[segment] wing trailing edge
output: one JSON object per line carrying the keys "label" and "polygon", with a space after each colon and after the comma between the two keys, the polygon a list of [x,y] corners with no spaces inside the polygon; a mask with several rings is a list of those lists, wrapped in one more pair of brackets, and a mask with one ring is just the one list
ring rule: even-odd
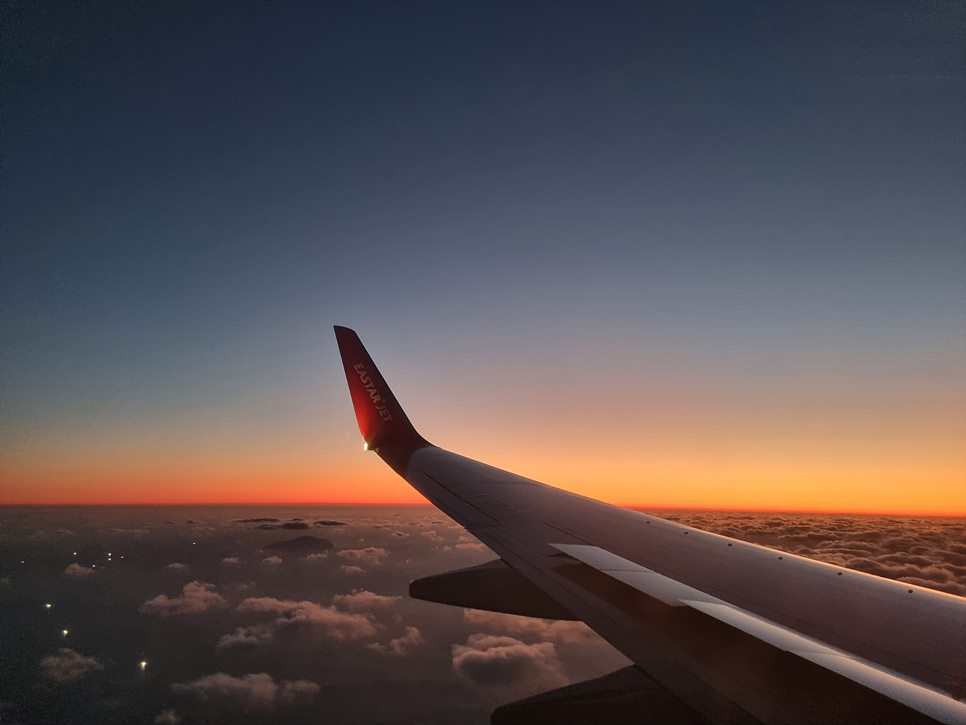
{"label": "wing trailing edge", "polygon": [[937,721],[949,725],[963,725],[966,721],[966,704],[928,686],[778,624],[711,595],[653,571],[596,546],[567,544],[550,544],[562,553],[671,607],[688,607],[783,651],[796,656],[862,685]]}

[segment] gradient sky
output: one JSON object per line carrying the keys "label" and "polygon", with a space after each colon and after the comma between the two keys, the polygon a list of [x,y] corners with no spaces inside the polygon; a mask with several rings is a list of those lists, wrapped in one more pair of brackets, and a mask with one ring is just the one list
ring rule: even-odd
{"label": "gradient sky", "polygon": [[3,5],[0,225],[0,502],[419,501],[419,497],[361,445],[330,325],[356,328],[422,434],[439,445],[610,502],[649,505],[966,514],[966,6],[960,3],[814,2],[797,3],[48,3]]}

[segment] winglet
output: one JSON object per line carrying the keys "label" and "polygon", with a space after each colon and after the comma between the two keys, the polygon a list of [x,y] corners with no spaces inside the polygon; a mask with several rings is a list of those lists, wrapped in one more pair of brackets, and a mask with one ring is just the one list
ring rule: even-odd
{"label": "winglet", "polygon": [[417,433],[355,332],[347,327],[335,326],[335,332],[357,421],[367,448],[378,451],[383,448],[391,448],[401,452],[409,452],[430,444]]}

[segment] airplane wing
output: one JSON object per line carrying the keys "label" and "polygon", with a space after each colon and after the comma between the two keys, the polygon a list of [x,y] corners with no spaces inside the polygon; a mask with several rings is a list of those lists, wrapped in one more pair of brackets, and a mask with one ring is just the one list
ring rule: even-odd
{"label": "airplane wing", "polygon": [[567,492],[443,450],[419,436],[354,331],[336,326],[336,334],[359,427],[366,444],[423,496],[495,552],[497,561],[412,582],[410,593],[415,597],[460,606],[532,616],[583,621],[706,723],[933,723],[966,724],[966,642],[966,598],[863,573],[718,535]]}

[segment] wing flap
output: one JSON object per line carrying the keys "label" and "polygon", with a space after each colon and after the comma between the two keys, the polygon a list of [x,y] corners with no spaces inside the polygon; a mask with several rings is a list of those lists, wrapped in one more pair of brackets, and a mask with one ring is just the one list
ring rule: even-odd
{"label": "wing flap", "polygon": [[555,548],[570,557],[672,607],[689,607],[772,646],[795,655],[848,679],[947,725],[963,725],[966,721],[966,704],[928,686],[897,674],[856,656],[740,608],[711,595],[641,566],[598,547],[572,544],[550,544]]}
{"label": "wing flap", "polygon": [[551,544],[554,548],[581,562],[610,576],[645,594],[654,598],[669,606],[686,606],[685,599],[698,600],[709,597],[701,591],[595,546],[571,544]]}
{"label": "wing flap", "polygon": [[501,559],[479,565],[421,578],[410,583],[409,594],[414,598],[462,607],[533,617],[561,620],[572,620],[576,618],[545,592]]}

